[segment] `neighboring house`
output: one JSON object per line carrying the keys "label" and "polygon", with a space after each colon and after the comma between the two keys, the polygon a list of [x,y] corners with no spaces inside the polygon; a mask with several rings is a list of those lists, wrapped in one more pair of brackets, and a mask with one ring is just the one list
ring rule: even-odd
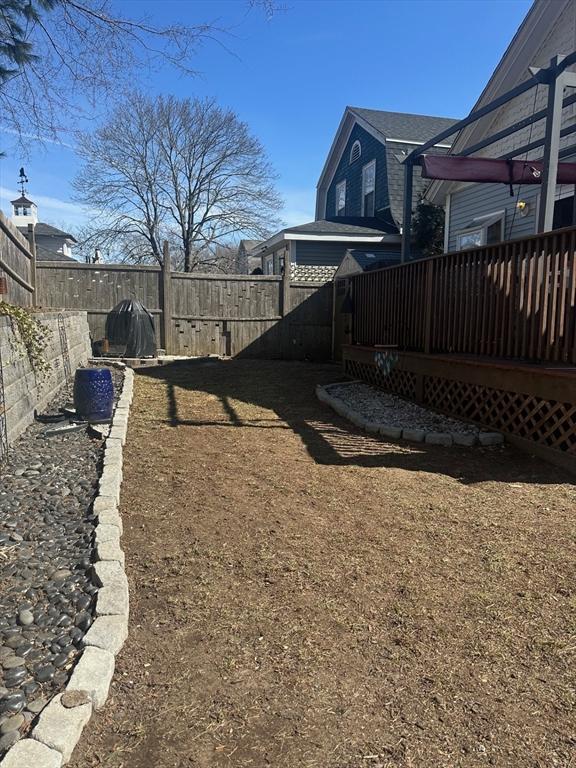
{"label": "neighboring house", "polygon": [[254,269],[261,268],[261,257],[252,254],[253,250],[263,242],[260,240],[250,240],[244,239],[240,241],[237,254],[237,274],[252,274]]}
{"label": "neighboring house", "polygon": [[12,209],[12,221],[22,234],[27,236],[29,224],[33,224],[36,247],[36,260],[51,261],[75,261],[72,256],[72,247],[77,241],[72,235],[50,225],[38,221],[38,210],[36,204],[22,194],[18,199],[11,201]]}
{"label": "neighboring house", "polygon": [[[293,279],[330,280],[349,249],[375,248],[399,256],[401,244],[402,206],[404,183],[402,160],[415,147],[455,123],[454,119],[347,107],[326,160],[317,188],[316,221],[283,230],[254,249],[261,258],[264,273],[280,275],[289,261]],[[427,184],[415,173],[414,204]],[[447,143],[434,149],[445,153],[451,146]]]}
{"label": "neighboring house", "polygon": [[388,252],[399,253],[400,237],[394,229],[373,217],[359,218],[342,217],[316,221],[282,230],[259,247],[256,252],[261,254],[264,274],[284,274],[286,262],[291,264],[291,277],[296,280],[323,281],[330,281],[348,249],[367,247]]}
{"label": "neighboring house", "polygon": [[[423,143],[455,123],[455,119],[382,111],[347,106],[317,185],[316,219],[338,216],[374,217],[393,227],[396,233],[401,233],[404,180],[403,158],[416,146]],[[427,183],[415,174],[413,200],[415,204]],[[451,145],[448,141],[436,149],[440,152],[447,152]]]}
{"label": "neighboring house", "polygon": [[[435,181],[427,188],[426,197],[432,202],[446,207],[445,251],[454,251],[534,234],[537,230],[540,190],[540,185],[515,185],[512,197],[508,184],[471,183]],[[568,54],[576,49],[576,0],[536,0],[515,35],[473,109],[477,110],[526,80],[530,66],[549,66],[551,58],[557,54]],[[540,86],[524,93],[461,131],[453,140],[451,152],[456,155],[486,138],[546,107],[548,87]],[[498,158],[543,136],[545,120],[541,120],[474,153],[475,157]],[[573,224],[574,186],[557,185],[554,229]],[[562,127],[574,126],[576,112],[576,104],[563,108]],[[541,159],[543,151],[542,147],[516,159]],[[574,145],[574,136],[567,135],[561,139],[561,149]],[[562,159],[573,162],[576,157],[576,145],[573,154]]]}

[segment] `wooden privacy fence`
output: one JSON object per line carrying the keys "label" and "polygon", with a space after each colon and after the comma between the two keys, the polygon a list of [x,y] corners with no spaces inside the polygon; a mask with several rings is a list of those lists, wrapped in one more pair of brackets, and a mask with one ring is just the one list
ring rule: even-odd
{"label": "wooden privacy fence", "polygon": [[38,262],[38,304],[47,308],[86,310],[93,339],[104,338],[107,313],[123,298],[138,298],[154,315],[158,346],[171,354],[200,356],[210,354],[237,356],[295,359],[326,359],[331,355],[332,291],[330,284],[291,283],[284,277],[272,276],[221,275],[172,272],[156,266],[92,265],[69,262]]}
{"label": "wooden privacy fence", "polygon": [[457,353],[524,360],[576,363],[576,227],[455,253],[357,275],[351,278],[353,305],[353,342],[361,345],[394,344],[405,350],[428,353]]}
{"label": "wooden privacy fence", "polygon": [[30,245],[28,241],[10,221],[0,211],[0,279],[5,277],[7,292],[0,295],[0,300],[4,300],[19,306],[31,306],[34,302],[35,266],[34,245]]}

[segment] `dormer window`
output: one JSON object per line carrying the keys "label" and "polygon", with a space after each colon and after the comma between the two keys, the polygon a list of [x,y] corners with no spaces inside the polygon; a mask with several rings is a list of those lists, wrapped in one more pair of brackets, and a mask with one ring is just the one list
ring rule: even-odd
{"label": "dormer window", "polygon": [[335,192],[335,214],[337,217],[341,216],[345,216],[346,206],[346,182],[347,181],[343,180],[336,185]]}
{"label": "dormer window", "polygon": [[361,155],[361,144],[357,139],[353,144],[350,151],[350,157],[349,159],[350,165],[360,159]]}

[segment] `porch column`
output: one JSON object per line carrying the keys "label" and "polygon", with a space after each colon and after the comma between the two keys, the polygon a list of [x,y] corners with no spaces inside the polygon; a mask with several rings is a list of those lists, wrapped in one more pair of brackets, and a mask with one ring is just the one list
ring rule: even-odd
{"label": "porch column", "polygon": [[565,57],[557,54],[550,62],[550,80],[548,84],[548,98],[546,122],[541,194],[538,223],[538,232],[552,231],[557,179],[561,124],[563,104],[563,94],[565,86],[576,87],[576,73],[564,71],[558,73],[557,68]]}

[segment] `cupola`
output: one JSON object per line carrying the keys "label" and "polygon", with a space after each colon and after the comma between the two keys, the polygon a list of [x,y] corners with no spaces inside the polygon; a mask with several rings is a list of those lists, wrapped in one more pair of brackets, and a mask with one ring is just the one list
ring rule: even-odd
{"label": "cupola", "polygon": [[36,225],[38,222],[38,214],[36,204],[25,196],[21,195],[20,197],[12,201],[11,200],[12,210],[12,221],[16,227],[27,227],[29,223]]}
{"label": "cupola", "polygon": [[26,228],[29,223],[36,225],[38,221],[37,207],[35,203],[26,197],[26,185],[29,181],[22,166],[19,173],[19,179],[18,183],[20,187],[21,194],[19,198],[11,201],[12,209],[12,220],[16,227],[22,227]]}

